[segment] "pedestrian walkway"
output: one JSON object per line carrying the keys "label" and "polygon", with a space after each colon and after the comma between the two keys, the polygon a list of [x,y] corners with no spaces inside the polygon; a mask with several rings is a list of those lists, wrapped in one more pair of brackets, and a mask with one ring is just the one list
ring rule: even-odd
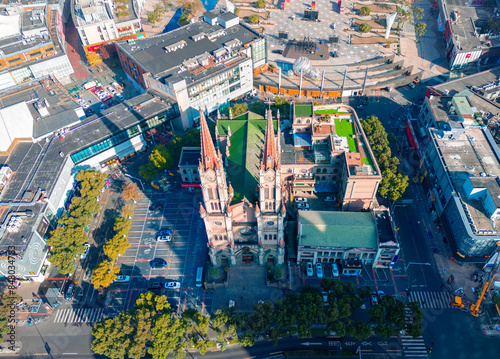
{"label": "pedestrian walkway", "polygon": [[54,316],[54,323],[70,323],[87,322],[92,323],[100,321],[102,319],[104,310],[103,308],[81,308],[77,309],[69,308],[67,309],[59,309]]}
{"label": "pedestrian walkway", "polygon": [[417,338],[413,338],[412,336],[401,336],[401,340],[403,348],[402,352],[404,358],[410,359],[415,358],[428,358],[428,353],[423,337],[421,336]]}
{"label": "pedestrian walkway", "polygon": [[451,297],[449,293],[445,292],[412,291],[409,293],[408,300],[410,302],[418,302],[422,308],[432,308],[436,309],[441,308],[451,308]]}

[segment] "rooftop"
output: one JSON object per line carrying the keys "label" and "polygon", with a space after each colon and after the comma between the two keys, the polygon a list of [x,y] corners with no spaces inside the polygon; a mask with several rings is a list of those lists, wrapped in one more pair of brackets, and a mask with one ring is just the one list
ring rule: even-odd
{"label": "rooftop", "polygon": [[341,212],[319,211],[299,211],[299,246],[314,247],[360,248],[368,248],[373,249],[377,248],[377,232],[374,219],[371,213],[365,212]]}
{"label": "rooftop", "polygon": [[[28,205],[25,201],[35,200],[35,204],[31,208],[35,218],[44,207],[36,203],[37,198],[41,191],[45,191],[45,196],[50,195],[57,179],[63,168],[64,161],[70,161],[67,156],[105,139],[140,122],[145,119],[152,117],[171,108],[171,104],[148,93],[146,93],[109,108],[101,117],[93,116],[70,128],[63,140],[59,137],[51,137],[49,141],[33,142],[19,142],[9,156],[0,156],[0,164],[6,164],[15,172],[8,183],[0,194],[0,208],[9,208],[0,212],[0,224],[4,221],[9,212]],[[15,233],[5,232],[0,243],[0,248],[13,243],[19,244],[20,237],[19,232]],[[31,233],[33,229],[31,221],[24,221],[18,231],[25,231]],[[131,109],[135,106],[140,104],[140,112]],[[29,245],[28,241],[23,246]]]}
{"label": "rooftop", "polygon": [[[485,6],[486,4],[472,7],[467,5],[468,3],[461,0],[446,0],[446,3],[448,12],[447,17],[450,21],[454,42],[460,50],[465,51],[480,48],[488,49],[490,47],[485,44],[485,40],[490,40],[493,47],[500,45],[500,41],[492,37],[484,36],[489,32],[486,28],[488,20],[493,18],[495,6]],[[458,21],[454,21],[458,16]]]}
{"label": "rooftop", "polygon": [[[24,102],[26,103],[33,119],[33,139],[43,137],[60,129],[80,122],[79,118],[74,109],[81,107],[67,91],[61,86],[59,86],[51,80],[47,79],[41,81],[20,86],[4,91],[0,93],[0,109],[6,108]],[[48,116],[44,116],[36,106],[40,104],[39,100],[43,102],[42,107],[46,108]]]}
{"label": "rooftop", "polygon": [[179,162],[179,166],[198,166],[201,158],[201,148],[199,147],[184,147],[182,150]]}
{"label": "rooftop", "polygon": [[373,211],[375,219],[379,242],[381,243],[396,242],[396,240],[392,228],[390,215],[388,210],[375,210]]}
{"label": "rooftop", "polygon": [[[227,136],[229,127],[231,132],[228,163],[227,171],[229,175],[229,180],[234,188],[234,197],[233,202],[238,202],[245,198],[251,203],[256,202],[256,190],[258,183],[258,174],[260,166],[260,162],[261,152],[264,141],[266,125],[266,121],[263,117],[253,113],[249,112],[239,116],[232,120],[218,120],[218,127],[219,136]],[[274,128],[277,129],[277,121],[273,121]]]}
{"label": "rooftop", "polygon": [[72,3],[72,9],[74,13],[73,19],[76,19],[76,26],[83,26],[100,23],[105,21],[114,20],[118,23],[132,20],[137,18],[134,7],[133,0],[127,0],[125,5],[127,9],[122,10],[117,7],[124,5],[106,0],[70,0]]}
{"label": "rooftop", "polygon": [[156,78],[161,79],[169,83],[175,83],[185,80],[188,84],[202,79],[212,73],[223,70],[227,67],[234,66],[247,59],[243,53],[245,49],[245,45],[261,37],[256,32],[240,24],[226,29],[219,25],[212,26],[205,22],[198,22],[154,37],[118,42],[117,46],[127,53]]}
{"label": "rooftop", "polygon": [[444,131],[436,129],[430,129],[430,133],[439,149],[441,156],[447,170],[456,192],[459,193],[461,201],[471,208],[471,215],[475,223],[479,223],[487,230],[495,230],[495,224],[491,222],[485,211],[483,205],[477,200],[468,199],[462,187],[466,180],[470,178],[472,183],[482,182],[486,188],[490,189],[490,194],[494,198],[500,195],[500,187],[497,182],[495,187],[487,178],[495,179],[500,176],[500,151],[494,142],[488,130],[475,127],[471,127],[461,131]]}

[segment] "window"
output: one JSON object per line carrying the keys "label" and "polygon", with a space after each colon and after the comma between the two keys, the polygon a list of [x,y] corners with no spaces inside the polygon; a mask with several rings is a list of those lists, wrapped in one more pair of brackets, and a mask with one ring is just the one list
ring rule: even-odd
{"label": "window", "polygon": [[188,177],[184,177],[184,181],[186,182],[190,180],[189,179]]}
{"label": "window", "polygon": [[316,171],[316,173],[321,173],[321,169],[319,167]]}
{"label": "window", "polygon": [[268,235],[266,233],[264,236],[264,240],[267,240],[268,239]]}
{"label": "window", "polygon": [[186,174],[188,172],[185,170],[183,170],[183,174]]}
{"label": "window", "polygon": [[323,168],[322,173],[327,173],[327,169],[325,168]]}
{"label": "window", "polygon": [[192,172],[193,174],[197,174],[197,170],[195,168]]}

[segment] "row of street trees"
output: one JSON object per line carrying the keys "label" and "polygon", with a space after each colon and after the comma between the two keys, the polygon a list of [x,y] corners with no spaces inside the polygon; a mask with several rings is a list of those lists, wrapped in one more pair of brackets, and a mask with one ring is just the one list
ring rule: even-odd
{"label": "row of street trees", "polygon": [[[96,289],[108,287],[117,277],[120,269],[116,262],[121,255],[130,247],[130,243],[127,238],[129,232],[131,227],[131,218],[133,215],[135,207],[134,204],[125,204],[122,208],[122,216],[115,219],[114,228],[114,236],[104,245],[103,250],[106,258],[95,267],[91,280],[91,282]],[[121,198],[125,201],[133,200],[134,202],[141,198],[142,194],[135,183],[129,182],[123,189]]]}
{"label": "row of street trees", "polygon": [[378,192],[382,197],[386,197],[393,201],[398,201],[403,195],[408,185],[408,177],[399,173],[398,167],[400,163],[398,158],[391,155],[391,151],[387,133],[382,123],[374,116],[369,116],[365,119],[361,119],[361,124],[366,135],[373,153],[382,173],[383,180],[380,184]]}
{"label": "row of street trees", "polygon": [[146,180],[151,180],[158,176],[161,170],[177,165],[181,155],[182,147],[191,146],[200,146],[200,131],[196,129],[190,129],[182,136],[177,135],[169,142],[167,146],[163,145],[156,145],[149,157],[149,162],[139,168],[139,175]]}
{"label": "row of street trees", "polygon": [[[342,337],[348,335],[360,340],[366,339],[372,335],[372,325],[354,317],[363,318],[361,309],[363,298],[368,298],[371,292],[370,288],[355,289],[353,284],[323,279],[321,284],[324,290],[328,292],[328,305],[326,312],[323,297],[317,287],[305,286],[299,294],[289,293],[275,304],[268,302],[257,304],[252,313],[239,312],[235,313],[233,308],[218,310],[212,316],[208,317],[193,309],[186,310],[181,317],[172,317],[170,307],[165,296],[159,296],[149,292],[139,295],[134,308],[117,316],[96,324],[93,329],[94,340],[91,347],[94,352],[108,356],[113,359],[130,358],[141,358],[146,355],[145,347],[150,347],[147,351],[154,358],[163,358],[172,352],[176,358],[183,358],[188,348],[197,348],[202,356],[218,342],[221,350],[225,350],[229,340],[237,341],[244,346],[253,346],[257,337],[263,335],[269,338],[276,346],[280,337],[285,334],[297,334],[301,337],[309,337],[313,334],[312,325],[323,324],[329,330]],[[409,334],[417,337],[421,335],[422,312],[417,302],[408,305],[412,310],[412,323],[405,325],[405,303],[388,296],[381,298],[381,303],[372,307],[368,314],[372,322],[377,324],[374,331],[385,339],[400,330],[406,328]],[[209,326],[216,332],[215,342],[208,338]]]}
{"label": "row of street trees", "polygon": [[75,259],[84,253],[85,248],[84,245],[88,239],[86,232],[95,212],[99,211],[100,205],[96,198],[100,195],[107,176],[99,171],[91,170],[81,170],[76,177],[79,184],[68,211],[59,219],[57,228],[50,233],[50,237],[47,241],[47,245],[51,247],[49,260],[58,268],[60,273],[65,275],[73,272],[75,268],[74,263]]}

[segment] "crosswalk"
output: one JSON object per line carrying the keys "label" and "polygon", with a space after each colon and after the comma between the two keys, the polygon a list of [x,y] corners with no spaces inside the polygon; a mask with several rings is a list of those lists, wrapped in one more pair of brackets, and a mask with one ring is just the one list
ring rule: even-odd
{"label": "crosswalk", "polygon": [[402,352],[405,358],[409,359],[418,358],[428,358],[428,353],[423,337],[414,338],[411,336],[401,336],[401,340],[403,348]]}
{"label": "crosswalk", "polygon": [[408,301],[411,302],[418,302],[422,308],[451,308],[451,297],[449,293],[445,292],[436,292],[414,291],[409,292]]}
{"label": "crosswalk", "polygon": [[[428,351],[425,344],[423,337],[421,336],[414,338],[411,336],[403,335],[399,338],[401,338],[402,347],[403,347],[402,351],[405,359],[411,359],[428,358]],[[411,320],[412,312],[409,308],[405,308],[405,322],[409,323]]]}
{"label": "crosswalk", "polygon": [[103,308],[83,308],[75,309],[69,308],[67,309],[59,309],[54,316],[54,323],[70,323],[87,322],[91,323],[100,321],[102,319],[104,310]]}

